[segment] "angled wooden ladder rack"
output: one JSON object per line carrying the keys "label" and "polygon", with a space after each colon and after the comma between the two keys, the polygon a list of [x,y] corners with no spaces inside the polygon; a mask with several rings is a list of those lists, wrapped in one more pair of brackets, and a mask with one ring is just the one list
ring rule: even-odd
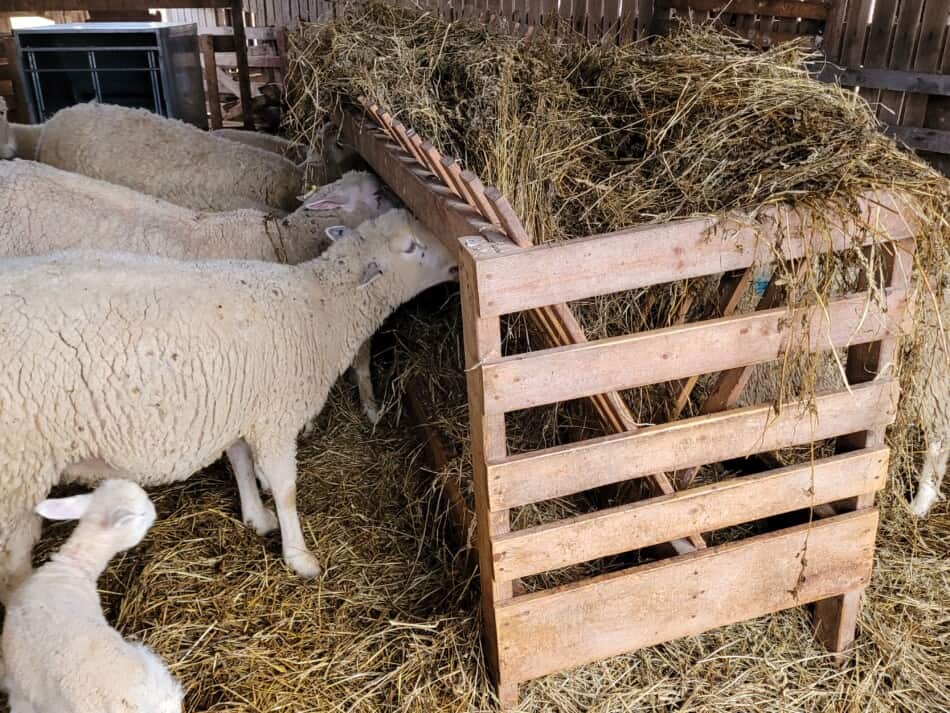
{"label": "angled wooden ladder rack", "polygon": [[[361,99],[362,115],[347,111],[339,117],[342,133],[408,206],[459,258],[486,656],[504,706],[516,705],[519,683],[569,667],[813,601],[819,638],[833,651],[842,651],[853,637],[859,598],[870,574],[877,520],[873,494],[884,485],[888,459],[883,432],[895,416],[899,387],[886,373],[906,309],[914,230],[892,194],[869,195],[861,204],[863,220],[821,232],[789,206],[776,206],[768,217],[794,238],[770,243],[749,227],[723,219],[692,219],[631,229],[556,245],[534,246],[508,201],[376,104]],[[816,250],[827,250],[829,236],[835,250],[852,248],[855,239],[875,247],[889,279],[885,305],[868,302],[866,291],[843,296],[791,316],[782,305],[782,287],[773,279],[753,313],[736,314],[756,265],[780,259],[799,266]],[[574,300],[722,272],[719,318],[686,324],[686,309],[673,327],[589,342],[567,304]],[[769,405],[734,408],[752,366],[779,358],[794,337],[805,337],[812,351],[847,348],[850,389],[817,396],[811,412],[788,404],[779,414]],[[590,399],[607,435],[517,455],[508,454],[504,417],[508,412],[579,398]],[[656,496],[512,532],[509,514],[512,508],[635,479],[648,479]],[[702,465],[835,437],[839,454],[714,484],[688,487]],[[527,594],[514,594],[521,578],[666,542],[679,542],[678,556]],[[672,418],[678,418],[700,374],[719,374],[699,416],[640,429],[619,391],[657,383],[673,383],[676,395]],[[701,533],[834,503],[839,514],[707,549]],[[502,356],[501,317],[527,310],[549,341],[548,349]],[[676,492],[667,474],[674,474],[683,490]]]}

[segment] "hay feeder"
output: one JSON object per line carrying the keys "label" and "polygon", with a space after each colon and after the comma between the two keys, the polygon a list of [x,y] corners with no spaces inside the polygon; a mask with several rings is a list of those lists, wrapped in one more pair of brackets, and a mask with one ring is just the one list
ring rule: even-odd
{"label": "hay feeder", "polygon": [[[503,706],[517,705],[519,683],[574,666],[796,606],[814,603],[816,635],[833,652],[845,651],[853,639],[860,597],[870,578],[878,516],[873,496],[885,483],[889,453],[883,434],[895,417],[900,386],[884,367],[893,362],[901,321],[907,318],[915,226],[899,195],[879,192],[861,201],[862,223],[842,223],[823,230],[789,206],[777,206],[756,230],[727,217],[682,220],[535,247],[506,199],[372,102],[361,100],[361,108],[338,115],[342,133],[415,214],[459,256],[485,644],[487,659]],[[574,300],[720,273],[721,318],[589,342],[567,303]],[[791,264],[829,246],[839,252],[858,242],[876,250],[887,285],[882,304],[861,291],[788,313],[774,277],[753,313],[733,314],[756,265],[776,260]],[[753,365],[780,359],[791,338],[803,338],[813,351],[847,348],[848,389],[818,395],[809,405],[733,407]],[[508,454],[505,413],[580,398],[589,399],[608,435],[527,453]],[[512,532],[509,514],[513,508],[636,479],[648,479],[656,496]],[[718,375],[699,416],[639,429],[618,391],[661,382],[679,383],[681,403],[703,373]],[[835,455],[709,485],[687,488],[700,465],[835,437]],[[520,578],[664,543],[675,543],[675,555],[542,591],[521,594]],[[501,354],[501,316],[528,310],[549,340],[549,348],[521,354]],[[711,548],[700,534],[804,509],[808,521]],[[784,226],[784,240],[769,235],[768,224]]]}

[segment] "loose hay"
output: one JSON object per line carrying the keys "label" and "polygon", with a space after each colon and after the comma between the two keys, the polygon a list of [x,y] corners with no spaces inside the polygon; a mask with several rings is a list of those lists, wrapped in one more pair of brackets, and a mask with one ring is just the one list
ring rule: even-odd
{"label": "loose hay", "polygon": [[[476,583],[442,537],[444,513],[433,507],[432,493],[419,472],[414,434],[390,420],[375,431],[361,419],[354,389],[336,390],[311,441],[301,445],[300,510],[305,534],[327,571],[319,582],[301,581],[282,565],[276,534],[262,540],[240,523],[235,486],[223,467],[215,468],[184,483],[152,492],[161,517],[141,546],[114,562],[101,582],[108,615],[124,634],[142,639],[162,655],[187,689],[187,713],[214,711],[320,713],[334,711],[364,713],[491,710],[491,702],[480,652]],[[522,712],[649,711],[700,713],[769,710],[814,712],[935,713],[950,708],[950,658],[945,654],[950,633],[950,513],[944,500],[928,521],[919,524],[908,517],[898,495],[890,488],[881,499],[884,513],[874,573],[860,618],[857,644],[849,662],[839,670],[812,637],[806,610],[793,610],[655,647],[535,681],[525,687]],[[44,551],[70,528],[57,525],[44,541]]]}

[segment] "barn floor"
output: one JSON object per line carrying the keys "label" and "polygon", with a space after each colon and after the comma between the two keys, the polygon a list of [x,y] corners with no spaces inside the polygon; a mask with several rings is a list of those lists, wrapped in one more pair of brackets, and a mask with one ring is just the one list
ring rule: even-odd
{"label": "barn floor", "polygon": [[[353,387],[340,383],[310,440],[301,444],[299,494],[304,530],[326,571],[319,581],[298,580],[281,563],[277,533],[261,539],[241,524],[233,479],[221,464],[186,482],[153,492],[160,518],[142,546],[114,562],[100,583],[109,616],[125,634],[144,640],[163,656],[187,690],[186,711],[295,712],[440,712],[492,710],[479,648],[476,582],[447,542],[444,514],[435,506],[416,436],[392,404],[382,424],[374,429],[360,416]],[[858,642],[848,663],[839,669],[812,640],[807,612],[793,610],[625,656],[534,682],[523,688],[523,711],[677,711],[681,713],[758,710],[889,713],[950,711],[950,512],[944,499],[925,523],[913,521],[893,487],[881,496],[883,515],[876,568],[861,616]],[[60,526],[49,529],[38,559],[69,530]],[[676,592],[669,593],[670,608],[676,608]]]}

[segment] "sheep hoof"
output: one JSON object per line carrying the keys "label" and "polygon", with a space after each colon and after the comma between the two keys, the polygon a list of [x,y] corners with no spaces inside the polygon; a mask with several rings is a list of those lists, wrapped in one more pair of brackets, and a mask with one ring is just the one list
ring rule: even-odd
{"label": "sheep hoof", "polygon": [[381,418],[381,412],[378,408],[369,406],[364,406],[364,413],[369,421],[374,426],[378,424]]}
{"label": "sheep hoof", "polygon": [[244,518],[245,524],[253,528],[257,534],[263,536],[279,528],[279,522],[274,512],[264,507],[259,514],[249,515]]}
{"label": "sheep hoof", "polygon": [[934,487],[927,485],[923,485],[911,503],[910,508],[913,514],[919,518],[923,518],[927,516],[938,498],[938,493]]}
{"label": "sheep hoof", "polygon": [[306,578],[315,578],[320,575],[321,569],[316,558],[310,552],[296,552],[291,554],[285,554],[285,558],[290,567],[300,576]]}

